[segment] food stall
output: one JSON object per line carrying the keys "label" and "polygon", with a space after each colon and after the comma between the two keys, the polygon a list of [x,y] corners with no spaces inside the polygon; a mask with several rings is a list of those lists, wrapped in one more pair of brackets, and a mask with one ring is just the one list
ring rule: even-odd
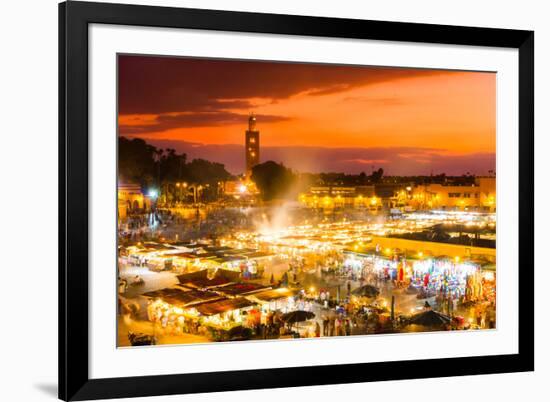
{"label": "food stall", "polygon": [[271,312],[280,311],[284,313],[295,310],[297,305],[295,298],[299,293],[299,289],[283,288],[279,288],[266,290],[246,296],[247,298],[258,303],[261,307],[262,315]]}

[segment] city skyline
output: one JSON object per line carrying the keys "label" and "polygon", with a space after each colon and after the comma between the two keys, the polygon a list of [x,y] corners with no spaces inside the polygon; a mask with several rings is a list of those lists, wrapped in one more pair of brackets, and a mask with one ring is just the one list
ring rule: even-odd
{"label": "city skyline", "polygon": [[119,136],[139,137],[158,147],[170,147],[187,154],[189,158],[202,158],[222,163],[234,174],[243,173],[244,132],[251,112],[256,115],[262,139],[262,162],[273,159],[301,172],[319,172],[370,173],[371,169],[382,167],[388,175],[424,175],[443,173],[454,175],[469,173],[483,175],[495,169],[496,107],[496,75],[491,73],[332,65],[131,56],[119,56]]}

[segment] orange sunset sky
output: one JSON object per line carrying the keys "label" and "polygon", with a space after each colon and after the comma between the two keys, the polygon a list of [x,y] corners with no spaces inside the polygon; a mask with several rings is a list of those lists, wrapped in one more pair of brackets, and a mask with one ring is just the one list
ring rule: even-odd
{"label": "orange sunset sky", "polygon": [[243,144],[248,115],[252,112],[256,115],[261,137],[261,161],[272,159],[301,171],[332,171],[356,173],[382,167],[387,174],[404,175],[439,173],[458,175],[468,172],[481,175],[494,169],[496,142],[496,74],[488,72],[470,72],[397,68],[182,58],[134,56],[119,56],[119,136],[142,138],[156,146],[174,148],[180,152],[186,152],[189,158],[200,157],[222,163],[233,173],[240,173],[244,167]]}

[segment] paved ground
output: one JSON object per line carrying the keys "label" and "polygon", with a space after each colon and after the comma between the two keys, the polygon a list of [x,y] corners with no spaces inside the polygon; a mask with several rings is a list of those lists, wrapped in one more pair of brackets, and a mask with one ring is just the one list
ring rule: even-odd
{"label": "paved ground", "polygon": [[153,326],[152,322],[141,320],[135,320],[128,318],[119,316],[118,325],[118,347],[131,346],[128,337],[128,332],[142,333],[155,336],[158,340],[158,344],[179,344],[202,343],[210,342],[206,337],[190,334],[177,334],[179,335],[165,333],[159,325]]}

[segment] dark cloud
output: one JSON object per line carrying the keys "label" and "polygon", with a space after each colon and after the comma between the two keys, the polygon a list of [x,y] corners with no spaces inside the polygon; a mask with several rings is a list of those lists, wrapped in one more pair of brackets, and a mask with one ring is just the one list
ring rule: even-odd
{"label": "dark cloud", "polygon": [[[440,149],[432,148],[399,147],[383,148],[334,148],[295,146],[287,147],[261,147],[261,161],[274,160],[301,172],[343,172],[356,174],[362,172],[370,174],[372,168],[382,167],[387,174],[394,175],[424,175],[444,173],[448,175],[461,175],[467,172],[480,175],[487,174],[489,170],[494,170],[496,165],[496,158],[495,153],[480,153],[456,155]],[[228,170],[235,174],[242,173],[244,166],[244,147],[238,144],[218,145],[203,144],[174,140],[157,140],[151,139],[147,141],[158,147],[170,147],[187,154],[190,159],[197,158],[202,158],[225,164]]]}
{"label": "dark cloud", "polygon": [[306,92],[312,95],[322,95],[347,90],[355,87],[400,79],[440,74],[454,74],[454,72],[436,70],[315,64],[188,58],[120,55],[118,59],[119,99],[119,113],[124,114],[158,114],[174,112],[188,112],[253,107],[245,99],[254,98],[264,98],[275,102],[299,93]]}
{"label": "dark cloud", "polygon": [[[241,123],[248,119],[248,115],[230,112],[221,110],[223,111],[198,112],[171,114],[164,114],[158,115],[152,123],[137,125],[134,124],[130,125],[119,124],[119,135],[132,135],[166,131],[171,129],[180,128],[207,127]],[[290,117],[260,114],[256,116],[264,122],[270,123],[291,120]]]}

